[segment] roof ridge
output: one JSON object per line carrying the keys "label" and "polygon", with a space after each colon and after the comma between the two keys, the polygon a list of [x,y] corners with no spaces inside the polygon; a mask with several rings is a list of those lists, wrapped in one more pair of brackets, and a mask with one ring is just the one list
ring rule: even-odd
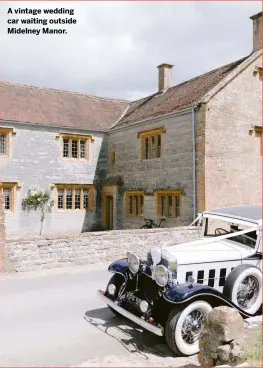
{"label": "roof ridge", "polygon": [[[197,79],[207,75],[215,72],[223,68],[225,68],[243,61],[248,58],[251,54],[248,55],[248,56],[241,58],[233,62],[226,64],[215,69],[209,71],[205,73],[199,75],[193,78],[187,80],[176,85],[174,85],[166,89],[165,92],[166,92],[174,88],[176,88],[189,82],[191,82]],[[133,103],[141,101],[155,96],[156,95],[160,94],[164,91],[158,91],[154,93],[145,97],[139,98],[141,99],[130,101]]]}
{"label": "roof ridge", "polygon": [[89,94],[84,94],[86,93],[72,91],[68,90],[58,89],[54,88],[37,86],[19,83],[4,81],[0,81],[0,84],[5,85],[9,85],[21,87],[26,88],[34,88],[42,90],[53,91],[59,93],[65,93],[75,95],[81,95],[87,97],[93,98],[94,99],[110,101],[115,102],[119,102],[131,104],[131,101],[122,99],[118,99],[103,97],[98,96]]}
{"label": "roof ridge", "polygon": [[241,62],[246,60],[251,54],[248,55],[248,56],[241,58],[235,61],[224,65],[209,71],[205,73],[199,75],[193,78],[187,80],[183,82],[173,86],[169,88],[168,89],[168,90],[173,88],[178,87],[189,82],[191,82],[197,79],[205,76],[215,72],[219,70],[224,68],[229,67],[232,65],[237,64]]}
{"label": "roof ridge", "polygon": [[[184,109],[198,103],[202,97],[223,80],[237,68],[241,65],[245,65],[246,60],[250,60],[250,58],[253,52],[248,55],[239,59],[218,67],[207,72],[194,77],[176,85],[172,86],[166,90],[158,91],[150,95],[137,100],[132,101],[131,104],[123,118],[121,118],[114,128],[131,125],[140,122],[159,116],[160,117],[165,114],[179,110],[180,108]],[[193,85],[201,88],[195,88],[194,91],[191,90]],[[163,95],[167,95],[167,98],[159,99]],[[163,104],[165,104],[163,108],[159,107]],[[157,102],[154,103],[155,96]]]}

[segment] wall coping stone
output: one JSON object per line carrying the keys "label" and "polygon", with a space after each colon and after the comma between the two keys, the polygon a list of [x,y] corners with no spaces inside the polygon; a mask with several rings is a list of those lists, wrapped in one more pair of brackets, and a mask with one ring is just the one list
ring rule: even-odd
{"label": "wall coping stone", "polygon": [[95,237],[101,237],[110,235],[111,236],[122,235],[124,236],[128,234],[141,234],[141,235],[145,234],[156,233],[160,234],[164,232],[166,233],[169,232],[171,233],[176,232],[180,232],[181,230],[188,231],[197,231],[200,229],[195,226],[188,227],[182,226],[166,228],[140,229],[135,229],[113,230],[109,231],[89,232],[74,234],[66,234],[54,236],[50,235],[34,236],[29,236],[31,235],[21,237],[17,236],[9,237],[6,239],[6,243],[21,242],[26,241],[26,242],[30,241],[45,240],[57,240],[74,238],[74,239],[78,238]]}

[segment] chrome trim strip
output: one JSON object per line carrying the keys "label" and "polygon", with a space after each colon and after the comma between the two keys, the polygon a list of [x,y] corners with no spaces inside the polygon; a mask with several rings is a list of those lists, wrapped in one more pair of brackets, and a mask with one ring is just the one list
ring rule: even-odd
{"label": "chrome trim strip", "polygon": [[115,310],[122,315],[126,317],[130,320],[139,325],[145,329],[159,336],[163,336],[164,335],[164,331],[162,327],[160,328],[151,324],[140,318],[134,315],[118,305],[115,302],[104,296],[101,290],[98,290],[97,295],[97,296],[109,306]]}
{"label": "chrome trim strip", "polygon": [[255,316],[255,314],[251,315],[252,314],[248,314],[244,311],[238,308],[229,302],[224,298],[217,295],[206,293],[200,293],[185,299],[185,300],[179,302],[175,302],[165,297],[164,293],[163,296],[163,298],[168,302],[174,304],[180,304],[187,303],[188,301],[201,296],[205,296],[214,297],[224,301],[226,303],[233,308],[237,309],[239,312],[240,313],[247,317],[251,317]]}

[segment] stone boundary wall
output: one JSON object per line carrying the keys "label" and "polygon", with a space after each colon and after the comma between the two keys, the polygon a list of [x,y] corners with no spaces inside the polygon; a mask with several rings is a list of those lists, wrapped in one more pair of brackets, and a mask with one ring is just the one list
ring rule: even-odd
{"label": "stone boundary wall", "polygon": [[197,227],[177,227],[175,228],[141,229],[129,230],[119,230],[96,232],[89,232],[76,235],[66,235],[62,237],[51,237],[43,236],[39,237],[11,238],[7,239],[6,244],[6,256],[7,272],[37,271],[54,268],[78,265],[84,265],[112,261],[126,256],[127,251],[132,251],[144,257],[149,249],[163,244],[174,238],[173,244],[194,240],[199,238],[199,231]]}

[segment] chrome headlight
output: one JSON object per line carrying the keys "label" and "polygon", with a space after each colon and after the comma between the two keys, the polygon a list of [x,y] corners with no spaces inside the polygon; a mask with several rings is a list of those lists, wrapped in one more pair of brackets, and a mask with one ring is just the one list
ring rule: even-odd
{"label": "chrome headlight", "polygon": [[161,265],[159,265],[154,269],[153,273],[153,277],[156,282],[159,286],[164,287],[168,282],[169,278],[169,274],[168,270],[165,266]]}
{"label": "chrome headlight", "polygon": [[140,264],[140,260],[138,256],[137,255],[133,253],[129,253],[128,256],[128,265],[131,272],[135,274],[136,273],[138,272]]}
{"label": "chrome headlight", "polygon": [[175,279],[177,278],[177,260],[174,256],[174,255],[170,253],[166,250],[164,250],[162,255],[163,257],[163,262],[162,260],[163,265],[165,265],[171,273],[172,274],[172,278]]}

